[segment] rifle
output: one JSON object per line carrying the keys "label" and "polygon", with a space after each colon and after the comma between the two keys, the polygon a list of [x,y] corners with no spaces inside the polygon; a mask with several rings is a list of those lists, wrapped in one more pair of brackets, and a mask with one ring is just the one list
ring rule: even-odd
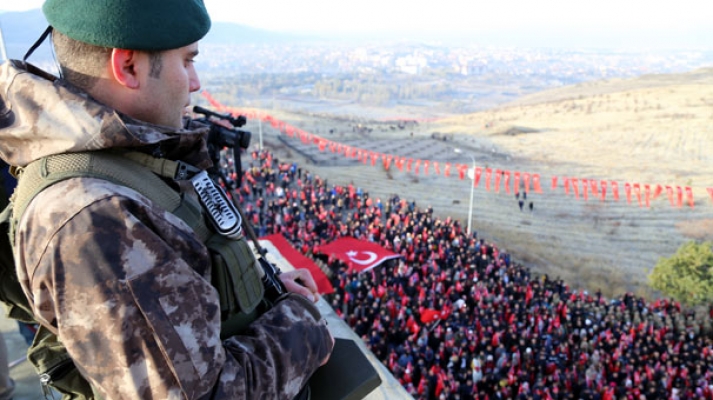
{"label": "rifle", "polygon": [[[235,127],[243,126],[246,120],[244,116],[235,117],[224,115],[196,106],[193,111],[207,116],[197,121],[209,124],[211,129],[208,138],[208,146],[214,166],[207,171],[218,187],[220,187],[220,181],[224,182],[233,205],[241,217],[243,229],[252,240],[259,255],[258,260],[265,272],[263,283],[267,300],[273,301],[287,291],[279,276],[281,271],[264,257],[268,251],[260,245],[252,226],[247,219],[236,198],[235,190],[237,182],[229,181],[220,165],[221,150],[227,148],[232,152],[239,186],[241,170],[240,166],[239,149],[236,158],[235,143],[245,150],[249,146],[250,132],[229,129],[208,118],[210,116],[227,120]],[[382,383],[379,374],[353,340],[336,338],[333,352],[327,364],[319,368],[310,379],[308,392],[312,400],[361,400]]]}
{"label": "rifle", "polygon": [[[279,277],[281,271],[266,259],[267,250],[261,246],[253,229],[236,198],[235,190],[240,184],[242,172],[241,166],[240,149],[248,149],[251,137],[251,132],[236,129],[246,124],[246,117],[241,115],[237,117],[227,114],[217,113],[199,106],[194,106],[193,111],[205,116],[195,120],[209,125],[210,129],[207,140],[208,148],[213,165],[208,171],[209,175],[218,186],[223,182],[233,205],[241,218],[243,228],[252,241],[259,255],[257,259],[265,273],[263,277],[263,284],[266,290],[265,294],[268,300],[273,301],[287,291]],[[222,149],[228,149],[232,154],[236,170],[236,182],[228,179],[220,165]],[[209,117],[221,119],[229,122],[234,128],[228,128]],[[240,148],[236,151],[235,146]]]}

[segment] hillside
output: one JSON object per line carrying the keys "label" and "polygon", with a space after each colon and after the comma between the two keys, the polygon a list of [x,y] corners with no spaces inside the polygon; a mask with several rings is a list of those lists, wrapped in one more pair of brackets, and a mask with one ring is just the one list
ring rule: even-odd
{"label": "hillside", "polygon": [[[332,141],[387,154],[431,161],[471,164],[471,154],[478,165],[495,169],[540,173],[544,193],[531,193],[521,212],[513,193],[486,191],[482,182],[474,192],[473,226],[482,238],[495,241],[536,271],[562,277],[573,286],[592,290],[600,289],[608,295],[629,291],[651,295],[646,288],[646,276],[659,257],[671,255],[684,241],[692,239],[713,239],[713,203],[705,189],[713,186],[713,110],[713,68],[679,75],[645,76],[637,79],[595,82],[538,93],[488,111],[398,128],[393,122],[333,120],[271,112],[277,118]],[[467,180],[439,175],[400,171],[392,164],[387,171],[380,162],[374,166],[319,150],[317,146],[279,135],[284,141],[276,140],[277,130],[264,128],[265,143],[279,153],[281,158],[301,161],[305,168],[336,183],[353,183],[369,191],[372,197],[384,198],[394,194],[414,200],[422,207],[432,205],[438,216],[467,220],[470,186]],[[657,185],[692,186],[696,207],[671,207],[665,192],[651,202],[650,208],[639,206],[635,197],[630,205],[626,201],[623,188],[625,182]],[[563,191],[563,177],[618,181],[622,198],[614,202],[610,191],[605,201],[576,199]],[[257,138],[258,128],[253,120],[247,127]],[[551,176],[558,176],[558,188],[551,190]],[[461,148],[465,154],[455,154],[454,148]]]}

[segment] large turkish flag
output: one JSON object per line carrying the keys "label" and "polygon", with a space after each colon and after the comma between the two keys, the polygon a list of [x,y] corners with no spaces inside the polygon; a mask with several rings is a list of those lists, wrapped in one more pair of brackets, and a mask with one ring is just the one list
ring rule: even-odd
{"label": "large turkish flag", "polygon": [[390,251],[373,242],[359,240],[352,237],[342,237],[329,244],[319,247],[319,252],[328,256],[334,256],[348,265],[351,270],[355,270],[360,272],[370,270],[386,260],[400,257],[400,255]]}
{"label": "large turkish flag", "polygon": [[309,270],[317,285],[320,294],[330,294],[335,291],[325,273],[310,259],[297,250],[280,234],[273,234],[259,239],[261,245],[268,250],[266,257],[271,262],[275,263],[278,267],[298,269],[303,268]]}

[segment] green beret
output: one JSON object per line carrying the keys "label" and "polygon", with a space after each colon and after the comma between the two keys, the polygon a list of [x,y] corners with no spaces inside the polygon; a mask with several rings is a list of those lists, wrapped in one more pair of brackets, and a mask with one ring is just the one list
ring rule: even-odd
{"label": "green beret", "polygon": [[50,25],[58,31],[75,40],[98,46],[123,49],[157,51],[179,48],[200,40],[210,29],[211,21],[202,0],[47,0],[43,6],[43,12]]}

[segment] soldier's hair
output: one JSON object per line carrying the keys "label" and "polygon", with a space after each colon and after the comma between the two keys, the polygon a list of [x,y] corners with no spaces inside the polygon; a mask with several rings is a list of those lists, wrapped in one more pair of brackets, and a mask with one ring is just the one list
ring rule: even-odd
{"label": "soldier's hair", "polygon": [[[92,45],[87,43],[75,40],[53,29],[52,39],[57,59],[60,65],[60,70],[64,79],[70,83],[86,91],[90,90],[98,81],[111,55],[111,48]],[[154,78],[159,78],[162,68],[162,51],[148,51],[150,67],[149,75]]]}
{"label": "soldier's hair", "polygon": [[52,34],[52,39],[57,59],[60,65],[60,70],[63,78],[70,83],[86,91],[90,89],[95,85],[102,73],[110,56],[111,52],[110,48],[102,47],[89,44],[75,40],[61,33],[55,29]]}

